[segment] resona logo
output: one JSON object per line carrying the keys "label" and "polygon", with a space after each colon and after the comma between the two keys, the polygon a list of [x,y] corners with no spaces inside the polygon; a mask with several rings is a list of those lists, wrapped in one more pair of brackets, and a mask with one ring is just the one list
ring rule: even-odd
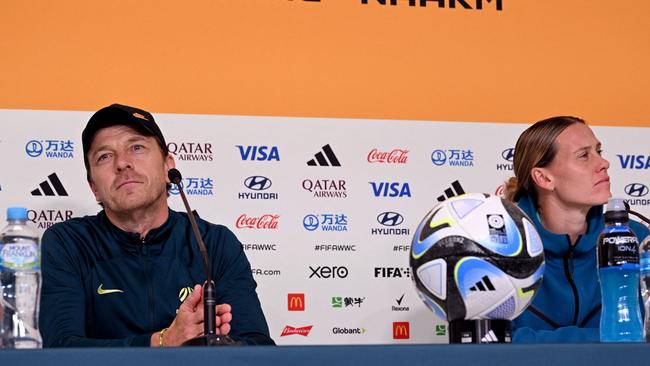
{"label": "resona logo", "polygon": [[410,278],[411,276],[409,267],[374,267],[374,278]]}
{"label": "resona logo", "polygon": [[309,266],[311,273],[308,278],[329,279],[335,279],[339,278],[342,279],[347,278],[349,272],[346,266],[321,266],[315,267]]}
{"label": "resona logo", "polygon": [[167,145],[168,151],[172,154],[180,161],[213,161],[212,143],[186,142],[169,142]]}
{"label": "resona logo", "polygon": [[236,221],[236,228],[259,229],[276,229],[279,223],[279,219],[280,215],[276,214],[265,214],[261,216],[257,217],[251,217],[244,214],[240,215]]}
{"label": "resona logo", "polygon": [[372,192],[375,197],[395,197],[399,198],[406,197],[411,197],[411,192],[410,187],[408,183],[392,182],[369,182],[372,188]]}
{"label": "resona logo", "polygon": [[26,143],[25,147],[25,151],[28,156],[33,158],[41,156],[44,153],[47,158],[62,158],[69,159],[74,157],[74,142],[70,140],[31,140]]}
{"label": "resona logo", "polygon": [[646,196],[650,192],[649,187],[641,183],[631,183],[626,186],[624,190],[627,195],[634,198],[629,199],[625,199],[625,203],[626,202],[631,205],[642,206],[650,205],[650,199],[644,198],[640,198]]}
{"label": "resona logo", "polygon": [[377,221],[382,227],[375,228],[371,228],[371,235],[410,235],[410,230],[407,228],[396,228],[403,223],[404,219],[402,215],[396,212],[383,212],[378,215],[376,219]]}
{"label": "resona logo", "polygon": [[617,155],[622,168],[625,169],[641,170],[642,169],[650,169],[650,155]]}
{"label": "resona logo", "polygon": [[241,192],[237,195],[239,199],[255,199],[274,200],[278,200],[278,194],[274,192],[261,192],[268,190],[272,186],[272,182],[269,178],[262,176],[252,176],[244,179],[244,186],[250,190],[255,192]]}
{"label": "resona logo", "polygon": [[28,210],[28,220],[32,222],[40,229],[46,229],[50,227],[56,223],[65,221],[71,219],[73,216],[73,210],[56,210],[50,209],[48,210]]}
{"label": "resona logo", "polygon": [[472,150],[468,149],[437,149],[432,152],[431,157],[432,163],[437,166],[441,166],[446,165],[458,167],[474,167],[474,154]]}
{"label": "resona logo", "polygon": [[280,157],[279,152],[277,146],[255,145],[250,145],[246,146],[242,145],[236,145],[241,156],[241,160],[258,161],[280,161]]}
{"label": "resona logo", "polygon": [[410,310],[408,306],[404,306],[403,302],[405,295],[406,294],[402,294],[400,298],[395,299],[397,306],[396,305],[392,305],[391,307],[391,311],[398,311],[396,312],[404,311],[408,311]]}
{"label": "resona logo", "polygon": [[498,163],[496,166],[496,170],[499,171],[503,171],[507,170],[509,171],[513,170],[514,152],[514,148],[508,148],[504,150],[501,152],[502,159],[508,163]]}
{"label": "resona logo", "polygon": [[304,179],[302,182],[302,188],[307,191],[313,194],[313,197],[324,198],[347,198],[346,181],[341,179],[318,179],[314,180],[310,179]]}
{"label": "resona logo", "polygon": [[308,231],[315,231],[319,229],[322,231],[335,231],[337,232],[348,231],[347,224],[348,226],[348,216],[344,214],[322,214],[318,215],[312,214],[307,214],[303,219],[303,227]]}
{"label": "resona logo", "polygon": [[[199,196],[209,196],[214,195],[213,191],[214,187],[213,179],[205,177],[190,177],[184,178],[181,182],[181,184],[184,188],[186,195]],[[173,183],[169,191],[170,194],[175,195],[180,195],[179,187]]]}
{"label": "resona logo", "polygon": [[405,149],[393,149],[392,151],[382,152],[375,148],[368,153],[367,160],[370,163],[376,163],[399,164],[406,164],[408,159],[408,154],[409,150]]}

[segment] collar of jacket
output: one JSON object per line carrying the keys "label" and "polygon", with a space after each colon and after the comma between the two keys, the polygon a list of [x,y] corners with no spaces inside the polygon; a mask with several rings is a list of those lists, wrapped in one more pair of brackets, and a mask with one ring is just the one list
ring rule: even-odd
{"label": "collar of jacket", "polygon": [[107,216],[103,209],[98,215],[102,224],[116,241],[121,246],[128,251],[136,254],[141,246],[146,245],[149,253],[156,254],[162,250],[162,245],[169,237],[172,229],[177,219],[177,213],[168,208],[168,218],[162,225],[149,231],[145,236],[144,240],[140,239],[140,235],[136,233],[124,231],[112,223]]}
{"label": "collar of jacket", "polygon": [[[544,228],[540,221],[537,208],[530,195],[525,194],[517,201],[517,205],[530,217],[542,240],[545,251],[561,256],[568,250],[568,235],[552,233]],[[603,205],[593,207],[588,211],[587,218],[587,231],[581,235],[590,237],[589,241],[582,238],[578,240],[577,244],[574,248],[574,253],[579,254],[591,253],[597,244],[597,240],[595,240],[600,234],[600,229],[604,220],[603,211]]]}

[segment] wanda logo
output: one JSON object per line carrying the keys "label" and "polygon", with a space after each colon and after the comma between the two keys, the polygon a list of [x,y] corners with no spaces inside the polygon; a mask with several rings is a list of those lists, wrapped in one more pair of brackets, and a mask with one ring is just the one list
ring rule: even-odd
{"label": "wanda logo", "polygon": [[280,336],[282,337],[296,334],[299,335],[306,337],[308,336],[310,332],[313,327],[312,325],[297,328],[287,325],[286,325],[282,332]]}
{"label": "wanda logo", "polygon": [[403,164],[407,163],[408,155],[409,150],[405,149],[394,149],[389,152],[382,152],[377,149],[374,149],[369,152],[367,159],[369,163],[375,163]]}
{"label": "wanda logo", "polygon": [[236,221],[236,227],[239,228],[262,229],[277,229],[278,224],[280,215],[276,214],[266,214],[259,217],[250,217],[243,213]]}

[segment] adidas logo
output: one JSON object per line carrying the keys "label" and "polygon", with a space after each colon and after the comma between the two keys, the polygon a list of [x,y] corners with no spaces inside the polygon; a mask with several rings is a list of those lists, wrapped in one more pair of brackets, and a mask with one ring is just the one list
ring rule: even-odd
{"label": "adidas logo", "polygon": [[481,339],[481,343],[494,343],[499,342],[499,341],[493,330],[489,330],[489,332],[482,338]]}
{"label": "adidas logo", "polygon": [[341,165],[339,161],[331,148],[329,144],[322,147],[322,151],[315,154],[313,159],[309,160],[307,163],[308,166],[335,166],[340,167]]}
{"label": "adidas logo", "polygon": [[68,196],[67,192],[63,186],[56,173],[52,173],[47,177],[48,179],[44,181],[39,184],[40,189],[38,188],[31,191],[31,196]]}
{"label": "adidas logo", "polygon": [[449,198],[461,195],[466,193],[457,179],[456,181],[452,182],[450,187],[446,189],[445,188],[444,195],[439,196],[437,199],[438,202],[442,202]]}
{"label": "adidas logo", "polygon": [[483,276],[481,280],[477,282],[474,286],[470,287],[469,291],[494,291],[495,289],[488,276]]}

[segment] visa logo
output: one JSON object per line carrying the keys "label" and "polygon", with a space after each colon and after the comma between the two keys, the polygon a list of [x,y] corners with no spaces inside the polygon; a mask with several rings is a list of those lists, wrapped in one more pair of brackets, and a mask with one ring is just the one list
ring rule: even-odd
{"label": "visa logo", "polygon": [[270,160],[280,161],[279,153],[277,146],[248,146],[236,145],[239,150],[242,160],[263,161],[272,161]]}
{"label": "visa logo", "polygon": [[650,169],[650,155],[647,156],[643,155],[617,155],[623,169]]}
{"label": "visa logo", "polygon": [[372,186],[372,190],[375,197],[411,197],[411,193],[410,188],[408,183],[386,182],[368,182]]}

